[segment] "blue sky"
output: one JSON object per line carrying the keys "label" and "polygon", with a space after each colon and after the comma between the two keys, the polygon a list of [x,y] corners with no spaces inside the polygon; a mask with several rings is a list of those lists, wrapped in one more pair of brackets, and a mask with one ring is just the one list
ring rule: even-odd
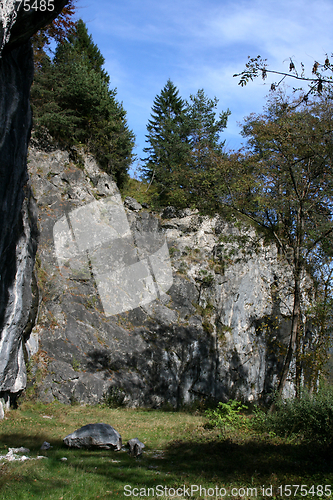
{"label": "blue sky", "polygon": [[313,60],[323,61],[327,52],[330,56],[333,51],[333,0],[139,0],[101,0],[93,2],[88,0],[77,0],[77,18],[82,18],[94,40],[105,58],[105,68],[110,75],[112,88],[116,87],[118,100],[123,102],[129,126],[136,135],[136,153],[139,158],[144,157],[146,127],[154,99],[170,78],[177,87],[182,98],[187,99],[201,87],[210,98],[216,96],[219,100],[219,111],[231,109],[227,128],[223,134],[227,149],[237,149],[241,144],[239,123],[252,112],[262,112],[269,89],[269,81],[265,86],[260,79],[243,88],[237,85],[238,81],[232,74],[243,71],[248,55],[266,57],[272,69],[288,71],[290,56],[298,64],[303,61],[310,74]]}

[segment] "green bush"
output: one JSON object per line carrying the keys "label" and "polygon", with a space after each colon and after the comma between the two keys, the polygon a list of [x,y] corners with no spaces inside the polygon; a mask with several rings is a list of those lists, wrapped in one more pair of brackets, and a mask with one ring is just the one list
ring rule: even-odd
{"label": "green bush", "polygon": [[254,427],[260,428],[265,431],[283,437],[296,437],[309,441],[315,441],[323,443],[331,443],[333,439],[333,391],[330,387],[326,387],[319,390],[317,394],[311,395],[304,391],[299,398],[279,399],[276,402],[276,412],[272,414],[267,414],[264,419],[262,414],[257,416],[260,418],[256,423],[257,415],[254,419]]}
{"label": "green bush", "polygon": [[248,409],[248,407],[240,402],[235,400],[229,400],[227,403],[219,402],[216,409],[208,409],[205,413],[205,415],[208,420],[208,427],[213,428],[215,427],[220,428],[230,427],[235,428],[239,428],[245,425],[246,418],[241,412]]}
{"label": "green bush", "polygon": [[124,402],[126,395],[123,389],[118,387],[112,386],[111,385],[105,394],[104,394],[101,402],[103,407],[114,408],[118,408],[124,406]]}

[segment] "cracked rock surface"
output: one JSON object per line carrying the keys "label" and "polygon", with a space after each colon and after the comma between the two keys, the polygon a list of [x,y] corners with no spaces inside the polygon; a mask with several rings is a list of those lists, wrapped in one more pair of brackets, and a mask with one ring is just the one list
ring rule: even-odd
{"label": "cracked rock surface", "polygon": [[[40,233],[36,269],[39,293],[38,319],[27,344],[31,357],[30,388],[41,401],[50,402],[56,399],[64,403],[76,402],[94,404],[103,400],[110,405],[119,405],[160,407],[167,404],[176,407],[209,398],[224,400],[231,397],[247,401],[260,400],[271,390],[281,359],[278,346],[285,342],[289,321],[288,299],[282,303],[279,292],[283,293],[289,278],[279,262],[275,247],[265,247],[259,241],[255,252],[249,243],[245,250],[236,250],[230,239],[239,230],[219,217],[206,217],[190,210],[178,211],[169,207],[161,215],[142,208],[124,208],[131,230],[166,237],[172,265],[173,282],[171,287],[156,299],[131,310],[106,317],[93,275],[89,273],[66,273],[59,268],[53,238],[53,226],[65,214],[94,201],[116,195],[118,191],[111,178],[101,171],[92,156],[85,156],[80,168],[71,161],[67,152],[30,149],[29,168],[34,195],[37,203]],[[248,233],[249,242],[256,237]]]}

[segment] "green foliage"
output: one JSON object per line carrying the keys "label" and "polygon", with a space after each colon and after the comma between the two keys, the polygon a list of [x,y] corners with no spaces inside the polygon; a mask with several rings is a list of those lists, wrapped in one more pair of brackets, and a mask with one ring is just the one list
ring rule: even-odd
{"label": "green foliage", "polygon": [[125,394],[124,390],[118,387],[111,386],[108,390],[103,396],[102,401],[102,406],[104,406],[110,408],[118,408],[124,405],[125,395]]}
{"label": "green foliage", "polygon": [[135,198],[140,204],[147,203],[151,209],[156,208],[156,201],[158,197],[156,184],[151,184],[151,185],[147,182],[143,181],[133,178],[128,178],[120,190],[123,199],[129,196]]}
{"label": "green foliage", "polygon": [[246,421],[246,417],[241,413],[248,409],[248,407],[240,402],[235,400],[230,399],[227,403],[219,402],[216,409],[210,409],[206,410],[205,415],[208,420],[208,427],[213,428],[215,427],[224,429],[226,427],[239,428],[245,425]]}
{"label": "green foliage", "polygon": [[34,83],[31,90],[31,99],[34,117],[34,131],[37,138],[42,137],[46,130],[54,139],[64,146],[83,145],[94,154],[103,169],[114,177],[119,185],[124,184],[129,166],[133,160],[134,135],[128,128],[126,121],[126,113],[122,105],[116,99],[116,90],[109,90],[109,77],[103,68],[104,58],[88,33],[85,25],[81,19],[65,41],[57,46],[53,61],[45,54],[36,73]]}
{"label": "green foliage", "polygon": [[219,102],[217,98],[211,99],[206,96],[203,89],[199,89],[196,95],[190,95],[190,102],[187,103],[187,114],[189,122],[190,132],[189,134],[192,151],[192,161],[196,168],[200,169],[204,169],[206,164],[210,162],[210,152],[222,153],[225,142],[220,140],[220,133],[227,127],[227,121],[230,111],[222,112],[216,119],[216,109]]}
{"label": "green foliage", "polygon": [[80,371],[81,367],[81,365],[80,361],[73,356],[72,359],[72,366],[75,372],[76,371]]}
{"label": "green foliage", "polygon": [[176,253],[177,255],[178,249],[174,247],[170,247],[169,249],[169,253],[170,257],[173,257]]}
{"label": "green foliage", "polygon": [[327,386],[320,389],[318,393],[311,395],[308,391],[303,391],[299,398],[278,398],[275,403],[276,411],[271,414],[266,414],[259,410],[255,415],[253,422],[253,428],[283,437],[288,438],[296,438],[307,441],[314,441],[327,444],[333,443],[333,392],[332,388]]}
{"label": "green foliage", "polygon": [[148,155],[144,160],[146,163],[143,172],[146,179],[157,184],[160,198],[162,204],[172,204],[185,207],[187,204],[186,196],[184,196],[180,189],[182,183],[183,171],[185,166],[189,160],[190,148],[188,138],[188,134],[185,109],[185,102],[180,98],[178,90],[171,80],[169,79],[159,95],[155,97],[152,109],[152,114],[147,126],[147,142],[150,145],[143,150]]}
{"label": "green foliage", "polygon": [[[333,230],[333,178],[331,165],[333,149],[330,138],[333,110],[331,99],[326,96],[305,105],[296,100],[290,100],[282,93],[277,93],[269,99],[267,107],[262,115],[251,115],[246,119],[243,129],[243,136],[248,139],[247,149],[232,156],[222,162],[220,171],[222,181],[217,186],[216,196],[220,203],[256,225],[267,241],[273,241],[289,267],[292,278],[292,289],[293,303],[288,347],[282,369],[279,375],[279,392],[281,396],[292,361],[296,362],[295,383],[297,394],[300,390],[304,357],[308,342],[308,335],[320,336],[324,329],[318,324],[312,329],[307,327],[306,331],[302,332],[302,316],[305,312],[306,306],[301,284],[306,274],[311,276],[316,280],[325,259],[331,253]],[[323,347],[325,351],[325,343],[319,343]]]}
{"label": "green foliage", "polygon": [[203,319],[202,324],[202,326],[205,332],[209,334],[213,333],[214,329],[214,327],[210,321],[206,318],[207,319]]}
{"label": "green foliage", "polygon": [[196,95],[190,95],[190,102],[185,102],[180,98],[178,88],[169,80],[160,95],[156,96],[152,109],[152,114],[147,126],[147,141],[150,145],[143,151],[149,155],[144,159],[145,163],[143,170],[144,177],[157,185],[160,206],[171,205],[182,208],[191,206],[213,211],[216,207],[216,201],[212,193],[212,188],[217,181],[218,171],[216,167],[217,160],[222,154],[224,143],[220,141],[219,135],[226,126],[229,110],[216,117],[217,98],[209,99],[201,88]]}
{"label": "green foliage", "polygon": [[206,269],[202,269],[199,273],[200,275],[199,282],[205,287],[210,287],[214,281],[214,276],[213,274],[208,272]]}
{"label": "green foliage", "polygon": [[196,95],[191,95],[190,100],[187,104],[187,117],[189,129],[189,138],[191,150],[191,157],[186,169],[186,182],[182,188],[187,192],[192,205],[206,212],[212,213],[218,208],[218,204],[214,194],[215,185],[220,182],[217,176],[218,172],[217,163],[225,156],[223,152],[225,141],[221,141],[220,135],[227,126],[227,121],[230,111],[223,112],[216,116],[218,102],[218,98],[211,99],[206,96],[203,89],[199,89]]}

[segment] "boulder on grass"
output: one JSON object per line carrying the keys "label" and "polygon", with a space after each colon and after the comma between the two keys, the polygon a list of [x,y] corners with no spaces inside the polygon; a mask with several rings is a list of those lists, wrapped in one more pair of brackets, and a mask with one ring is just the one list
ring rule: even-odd
{"label": "boulder on grass", "polygon": [[69,447],[80,448],[88,448],[95,447],[105,449],[109,449],[120,450],[122,446],[122,441],[121,436],[111,425],[102,423],[95,423],[86,425],[66,436],[63,440],[64,444]]}
{"label": "boulder on grass", "polygon": [[142,454],[142,451],[145,446],[138,438],[132,438],[127,443],[130,449],[129,452],[131,456],[136,457]]}

